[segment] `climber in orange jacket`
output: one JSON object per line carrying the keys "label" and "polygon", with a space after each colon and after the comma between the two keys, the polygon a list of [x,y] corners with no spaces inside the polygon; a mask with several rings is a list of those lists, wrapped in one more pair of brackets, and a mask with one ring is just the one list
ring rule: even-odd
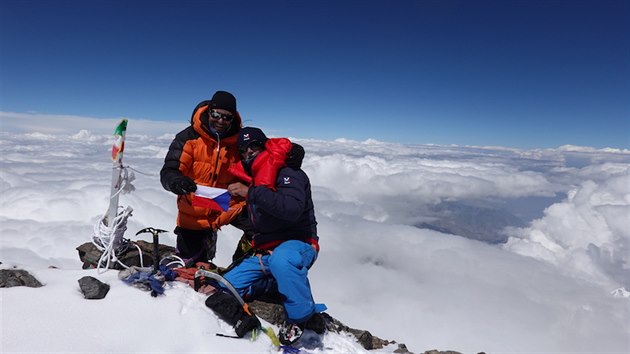
{"label": "climber in orange jacket", "polygon": [[231,223],[247,232],[249,225],[246,217],[241,215],[244,205],[244,198],[232,198],[228,212],[224,212],[192,205],[192,194],[197,190],[197,185],[201,185],[225,189],[231,183],[235,182],[236,178],[228,172],[228,167],[239,160],[239,152],[236,144],[242,121],[239,113],[236,108],[236,99],[231,93],[224,91],[217,91],[210,100],[203,101],[197,105],[193,112],[189,126],[177,134],[170,146],[160,173],[161,183],[165,189],[177,195],[177,226],[174,231],[177,236],[177,250],[188,266],[198,261],[206,261],[214,258],[216,251],[216,230],[222,226]]}

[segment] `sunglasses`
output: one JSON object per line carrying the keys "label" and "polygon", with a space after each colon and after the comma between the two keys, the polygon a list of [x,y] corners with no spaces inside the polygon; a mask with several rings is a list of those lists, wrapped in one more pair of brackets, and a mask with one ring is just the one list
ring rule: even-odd
{"label": "sunglasses", "polygon": [[252,140],[247,146],[239,149],[239,151],[241,154],[245,154],[248,150],[249,149],[253,150],[262,149],[264,148],[264,144],[261,142],[257,140]]}
{"label": "sunglasses", "polygon": [[211,110],[210,113],[210,117],[217,120],[222,119],[226,122],[230,122],[234,119],[233,115],[229,114],[223,114],[218,112],[214,110]]}

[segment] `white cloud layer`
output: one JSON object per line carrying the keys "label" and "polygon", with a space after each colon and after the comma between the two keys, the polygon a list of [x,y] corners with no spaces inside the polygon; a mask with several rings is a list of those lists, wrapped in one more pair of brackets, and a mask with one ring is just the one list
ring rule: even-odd
{"label": "white cloud layer", "polygon": [[511,237],[505,246],[508,250],[548,261],[562,269],[567,269],[574,273],[588,276],[593,282],[609,277],[630,289],[630,267],[628,263],[629,217],[630,213],[629,172],[630,166],[611,166],[588,167],[589,171],[595,169],[609,177],[599,183],[589,179],[571,189],[566,200],[552,205],[545,210],[544,217],[533,221],[529,227],[509,230]]}
{"label": "white cloud layer", "polygon": [[[557,149],[523,150],[496,147],[418,146],[387,144],[376,141],[317,141],[296,139],[308,152],[303,166],[311,178],[322,246],[320,256],[310,275],[316,299],[327,304],[332,315],[354,327],[369,329],[374,335],[403,342],[415,353],[434,348],[473,352],[626,352],[629,342],[628,298],[611,296],[611,291],[622,286],[630,289],[628,257],[630,198],[628,175],[630,152],[567,147]],[[87,318],[102,319],[117,308],[140,311],[141,317],[160,310],[159,318],[136,324],[135,330],[147,336],[163,331],[164,322],[190,345],[177,352],[199,352],[211,349],[271,352],[269,344],[213,337],[223,328],[192,291],[184,286],[170,289],[162,300],[148,301],[148,295],[123,285],[110,273],[100,276],[92,271],[81,271],[75,247],[90,240],[92,226],[106,209],[111,172],[111,132],[118,121],[71,117],[14,114],[0,112],[0,236],[1,267],[19,266],[35,273],[47,286],[40,289],[0,289],[3,301],[3,351],[59,352],[71,350],[64,333],[75,333],[74,338],[90,335],[78,315],[64,315],[63,309],[81,308]],[[134,192],[121,196],[121,203],[134,208],[126,238],[147,226],[173,230],[176,212],[174,196],[163,190],[157,176],[172,136],[186,125],[130,120],[124,162],[137,170]],[[89,273],[112,283],[112,292],[105,301],[88,305],[76,293],[76,279]],[[485,230],[498,226],[508,242],[497,246],[434,230]],[[227,264],[240,234],[230,226],[220,232],[217,263]],[[171,349],[172,343],[162,337],[150,347],[124,347],[97,340],[97,351],[116,352]],[[482,229],[480,211],[504,212],[522,218],[523,224],[491,222]],[[324,340],[335,349],[359,350],[332,334]],[[110,321],[110,335],[116,337],[132,327]],[[89,351],[91,341],[87,340],[72,350]],[[59,304],[54,308],[32,305],[43,301]],[[164,243],[174,244],[172,235],[161,238]],[[433,231],[418,225],[434,225]],[[192,326],[171,325],[189,322]]]}

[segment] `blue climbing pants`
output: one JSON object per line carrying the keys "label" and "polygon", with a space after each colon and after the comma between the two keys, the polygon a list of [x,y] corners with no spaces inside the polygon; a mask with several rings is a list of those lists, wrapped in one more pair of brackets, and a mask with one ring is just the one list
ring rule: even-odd
{"label": "blue climbing pants", "polygon": [[290,240],[282,243],[274,249],[271,255],[255,256],[247,258],[223,276],[234,286],[242,297],[257,292],[251,287],[260,284],[261,279],[273,277],[277,283],[278,291],[284,298],[284,306],[289,322],[298,323],[306,321],[316,312],[322,312],[327,308],[323,305],[314,303],[308,278],[308,270],[313,264],[317,257],[317,253],[311,245],[297,240]]}

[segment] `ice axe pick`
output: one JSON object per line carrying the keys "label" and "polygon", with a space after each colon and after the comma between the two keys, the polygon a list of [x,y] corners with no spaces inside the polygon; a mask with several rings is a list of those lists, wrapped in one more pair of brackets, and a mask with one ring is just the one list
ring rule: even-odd
{"label": "ice axe pick", "polygon": [[153,236],[153,263],[154,273],[157,273],[159,270],[159,263],[160,259],[159,252],[159,234],[164,232],[168,232],[168,231],[151,227],[147,227],[137,232],[136,235],[143,233],[151,233]]}

